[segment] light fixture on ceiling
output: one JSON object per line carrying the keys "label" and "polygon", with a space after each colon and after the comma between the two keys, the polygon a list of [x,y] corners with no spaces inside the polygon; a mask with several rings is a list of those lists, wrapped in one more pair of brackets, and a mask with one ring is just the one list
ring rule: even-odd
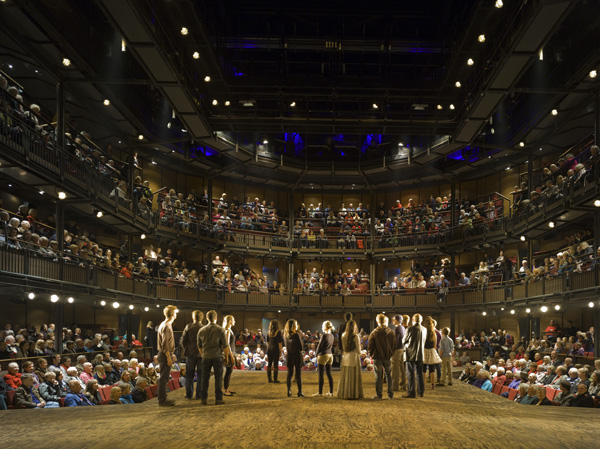
{"label": "light fixture on ceiling", "polygon": [[558,111],[557,109],[553,109],[551,112],[552,115],[554,116],[558,115]]}
{"label": "light fixture on ceiling", "polygon": [[151,162],[153,165],[157,165],[157,162],[155,160],[151,160]]}
{"label": "light fixture on ceiling", "polygon": [[456,81],[455,84],[456,87],[459,88],[461,87],[461,83],[460,81]]}
{"label": "light fixture on ceiling", "polygon": [[116,309],[119,308],[120,304],[119,303],[115,301],[115,302],[112,303],[112,307]]}
{"label": "light fixture on ceiling", "polygon": [[75,301],[73,297],[69,297],[67,300],[69,304],[70,303],[71,304],[75,302],[73,301]]}
{"label": "light fixture on ceiling", "polygon": [[213,106],[217,106],[218,105],[218,101],[217,99],[213,99],[212,104]]}
{"label": "light fixture on ceiling", "polygon": [[516,312],[513,308],[510,312],[513,316]]}
{"label": "light fixture on ceiling", "polygon": [[593,308],[594,306],[594,302],[590,301],[588,304],[589,309],[590,308]]}
{"label": "light fixture on ceiling", "polygon": [[528,308],[525,310],[527,314],[531,313],[531,309],[529,308]]}
{"label": "light fixture on ceiling", "polygon": [[263,140],[263,145],[267,145],[269,143],[267,139]]}
{"label": "light fixture on ceiling", "polygon": [[589,73],[589,77],[593,79],[594,78],[596,78],[598,74],[597,71],[598,70],[591,70]]}
{"label": "light fixture on ceiling", "polygon": [[167,123],[167,128],[170,129],[172,125],[172,123],[170,122]]}
{"label": "light fixture on ceiling", "polygon": [[45,191],[44,190],[40,190],[39,193],[40,195],[44,195],[45,193]]}
{"label": "light fixture on ceiling", "polygon": [[96,216],[97,218],[101,218],[103,216],[103,212],[99,210],[96,211]]}
{"label": "light fixture on ceiling", "polygon": [[548,224],[548,225],[550,228],[554,228],[555,227],[555,223],[552,221],[551,220]]}
{"label": "light fixture on ceiling", "polygon": [[149,311],[149,307],[147,305],[145,308],[144,306],[144,311],[147,312]]}
{"label": "light fixture on ceiling", "polygon": [[501,0],[497,0],[495,3],[495,7],[499,9],[503,7],[503,1]]}
{"label": "light fixture on ceiling", "polygon": [[438,104],[437,107],[438,110],[442,110],[443,108],[444,107],[440,104]]}
{"label": "light fixture on ceiling", "polygon": [[141,134],[139,135],[138,136],[138,140],[143,140],[144,138],[145,137]]}
{"label": "light fixture on ceiling", "polygon": [[63,191],[59,191],[61,192],[58,192],[58,198],[61,200],[65,200],[67,198],[67,194]]}
{"label": "light fixture on ceiling", "polygon": [[450,104],[449,107],[449,109],[454,110],[455,108],[456,107],[452,104]]}
{"label": "light fixture on ceiling", "polygon": [[140,236],[141,237],[139,238],[143,240],[146,239],[146,235],[142,233]]}
{"label": "light fixture on ceiling", "polygon": [[522,241],[526,241],[526,237],[525,235],[521,235],[520,240]]}
{"label": "light fixture on ceiling", "polygon": [[30,292],[29,294],[28,292],[28,297],[31,301],[32,300],[35,298],[35,294],[34,292]]}
{"label": "light fixture on ceiling", "polygon": [[128,308],[130,309],[128,310],[133,310],[134,309],[134,305],[130,304]]}
{"label": "light fixture on ceiling", "polygon": [[558,311],[562,308],[561,307],[559,304],[556,304],[554,307],[555,310]]}
{"label": "light fixture on ceiling", "polygon": [[292,107],[292,108],[296,106],[296,101],[295,103],[294,101],[290,103],[290,107]]}
{"label": "light fixture on ceiling", "polygon": [[539,60],[542,61],[544,60],[544,54],[543,49],[542,47],[539,51],[538,56]]}
{"label": "light fixture on ceiling", "polygon": [[188,35],[189,31],[186,27],[182,27],[180,31],[181,35],[185,36]]}
{"label": "light fixture on ceiling", "polygon": [[485,312],[484,310],[482,314],[484,315],[482,316],[484,316],[488,315],[487,314],[486,310]]}
{"label": "light fixture on ceiling", "polygon": [[399,142],[398,145],[399,147],[403,147],[404,146],[403,142]]}
{"label": "light fixture on ceiling", "polygon": [[121,51],[124,52],[126,51],[126,43],[124,38],[123,37],[121,44]]}
{"label": "light fixture on ceiling", "polygon": [[542,313],[546,313],[548,311],[548,307],[544,305],[544,306],[541,307],[540,310]]}
{"label": "light fixture on ceiling", "polygon": [[474,65],[474,60],[471,58],[470,57],[467,61],[467,65],[471,66]]}
{"label": "light fixture on ceiling", "polygon": [[59,299],[58,295],[54,294],[50,297],[51,302],[55,303],[59,301]]}
{"label": "light fixture on ceiling", "polygon": [[204,80],[205,82],[209,82],[211,81],[211,77],[207,75],[208,76],[205,76]]}
{"label": "light fixture on ceiling", "polygon": [[229,100],[226,100],[224,103],[224,105],[227,107],[231,105],[229,104],[231,104]]}
{"label": "light fixture on ceiling", "polygon": [[100,305],[104,307],[105,305],[106,307],[106,301],[102,300],[100,303]]}
{"label": "light fixture on ceiling", "polygon": [[67,67],[70,66],[71,62],[70,59],[66,58],[63,58],[62,62],[63,66]]}
{"label": "light fixture on ceiling", "polygon": [[596,207],[600,207],[600,199],[598,199],[594,201],[594,206]]}
{"label": "light fixture on ceiling", "polygon": [[105,106],[109,106],[110,104],[110,100],[108,99],[104,99],[103,103]]}
{"label": "light fixture on ceiling", "polygon": [[374,102],[372,106],[373,108],[374,109],[378,109],[379,106],[375,103]]}
{"label": "light fixture on ceiling", "polygon": [[519,147],[521,147],[521,148],[525,146],[525,143],[522,141],[519,142]]}
{"label": "light fixture on ceiling", "polygon": [[486,39],[485,35],[483,34],[482,34],[478,36],[478,40],[480,43],[484,43]]}
{"label": "light fixture on ceiling", "polygon": [[492,135],[495,134],[495,130],[496,129],[492,128],[491,127],[490,132]]}
{"label": "light fixture on ceiling", "polygon": [[196,60],[199,59],[200,55],[199,52],[195,51],[197,52],[194,52],[192,56],[194,60],[195,58]]}

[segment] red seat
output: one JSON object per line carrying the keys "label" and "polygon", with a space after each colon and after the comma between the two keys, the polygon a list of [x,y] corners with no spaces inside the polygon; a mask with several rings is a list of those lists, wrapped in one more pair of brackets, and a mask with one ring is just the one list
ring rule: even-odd
{"label": "red seat", "polygon": [[510,388],[508,399],[512,401],[513,400],[514,400],[518,393],[518,391],[519,390]]}
{"label": "red seat", "polygon": [[169,391],[173,391],[179,388],[179,384],[178,380],[174,379],[170,379],[167,384],[167,387]]}
{"label": "red seat", "polygon": [[151,399],[155,397],[151,386],[147,387],[146,386],[145,390],[147,394],[149,399]]}
{"label": "red seat", "polygon": [[6,393],[6,404],[8,408],[16,408],[14,405],[14,399],[16,390],[8,390]]}
{"label": "red seat", "polygon": [[556,396],[558,395],[559,391],[559,390],[548,387],[546,387],[546,390],[547,392],[546,396],[549,400],[553,401]]}
{"label": "red seat", "polygon": [[495,384],[492,391],[493,393],[499,395],[501,391],[502,387],[502,385],[500,384]]}
{"label": "red seat", "polygon": [[153,397],[157,397],[158,385],[153,385],[149,388],[151,388],[152,394]]}
{"label": "red seat", "polygon": [[506,392],[509,392],[510,388],[507,386],[502,386],[500,394],[501,395]]}
{"label": "red seat", "polygon": [[66,398],[63,397],[59,398],[59,405],[60,407],[64,407],[65,405],[65,399]]}
{"label": "red seat", "polygon": [[114,386],[105,386],[101,388],[99,388],[99,390],[100,396],[103,402],[106,401],[110,401],[110,393],[113,387]]}
{"label": "red seat", "polygon": [[181,375],[180,371],[171,371],[170,374],[173,379],[178,379],[182,376]]}

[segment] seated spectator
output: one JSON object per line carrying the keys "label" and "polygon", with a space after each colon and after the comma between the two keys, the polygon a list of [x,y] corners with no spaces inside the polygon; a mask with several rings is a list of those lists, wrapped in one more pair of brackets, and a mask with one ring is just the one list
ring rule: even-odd
{"label": "seated spectator", "polygon": [[552,401],[553,405],[564,406],[571,406],[574,400],[574,396],[571,392],[571,384],[568,379],[563,379],[560,383],[560,393],[556,396],[554,400]]}
{"label": "seated spectator", "polygon": [[572,404],[573,407],[579,407],[594,408],[594,401],[588,390],[588,386],[585,383],[581,382],[577,385],[577,394],[576,394]]}
{"label": "seated spectator", "polygon": [[9,389],[17,390],[21,386],[22,380],[22,373],[19,373],[19,367],[17,363],[11,362],[8,366],[8,373],[4,376],[4,380]]}
{"label": "seated spectator", "polygon": [[466,287],[470,285],[470,280],[466,275],[464,272],[462,272],[458,281],[458,285],[462,287]]}
{"label": "seated spectator", "polygon": [[481,379],[483,379],[483,383],[482,383],[480,388],[487,391],[491,392],[493,388],[493,385],[491,380],[491,376],[490,372],[486,370],[482,370],[479,374],[481,375]]}
{"label": "seated spectator", "polygon": [[32,373],[26,373],[21,378],[22,382],[20,387],[16,390],[14,400],[14,405],[19,408],[23,407],[28,408],[55,408],[59,407],[59,402],[46,402],[40,395],[38,389],[34,388],[34,381]]}
{"label": "seated spectator", "polygon": [[87,384],[88,381],[94,379],[94,376],[92,371],[93,367],[92,363],[86,361],[83,365],[83,371],[79,376],[82,381]]}
{"label": "seated spectator", "polygon": [[520,403],[527,397],[530,386],[527,383],[523,382],[519,385],[518,393],[515,398],[514,402]]}
{"label": "seated spectator", "polygon": [[574,367],[569,369],[569,376],[567,379],[570,383],[572,387],[571,389],[571,393],[574,394],[577,392],[577,386],[580,382],[581,380],[579,377],[579,370]]}
{"label": "seated spectator", "polygon": [[543,406],[552,405],[552,403],[547,397],[547,389],[541,385],[536,387],[536,392],[538,400],[537,404],[535,405],[539,406]]}
{"label": "seated spectator", "polygon": [[44,381],[45,375],[48,370],[48,363],[46,359],[42,358],[41,358],[36,361],[36,368],[34,372],[37,377],[40,381],[40,383]]}
{"label": "seated spectator", "polygon": [[47,372],[44,376],[44,381],[40,384],[39,389],[40,396],[47,402],[55,402],[59,403],[61,398],[66,396],[66,392],[63,392],[59,383],[56,379],[57,375],[53,372]]}
{"label": "seated spectator", "polygon": [[74,378],[69,381],[68,385],[70,392],[66,395],[65,400],[65,407],[86,406],[92,406],[94,405],[85,395],[81,393],[82,389],[81,385],[78,379]]}
{"label": "seated spectator", "polygon": [[120,399],[122,392],[120,387],[116,386],[111,389],[110,394],[110,400],[109,405],[119,404],[123,404],[120,400]]}
{"label": "seated spectator", "polygon": [[98,387],[98,383],[96,379],[90,379],[86,382],[86,386],[84,394],[91,403],[95,405],[99,405],[102,401],[99,391]]}
{"label": "seated spectator", "polygon": [[538,388],[542,388],[545,393],[545,388],[540,386],[534,385],[529,385],[528,389],[527,394],[520,402],[521,404],[532,405],[536,405],[539,401],[539,399],[537,395]]}
{"label": "seated spectator", "polygon": [[85,383],[79,378],[76,367],[71,367],[67,369],[67,374],[64,378],[65,382],[66,382],[68,387],[68,391],[71,392],[70,388],[72,380],[76,380],[79,384],[80,388],[79,387],[79,391],[83,391],[85,388]]}
{"label": "seated spectator", "polygon": [[497,385],[497,384],[502,386],[506,383],[507,378],[505,374],[505,368],[503,367],[498,367],[497,370],[497,375],[493,378],[492,382],[493,386]]}
{"label": "seated spectator", "polygon": [[132,398],[135,403],[141,403],[146,401],[149,399],[147,393],[145,389],[147,385],[147,379],[140,375],[136,380],[136,387],[131,394]]}
{"label": "seated spectator", "polygon": [[131,388],[131,384],[127,382],[121,381],[118,386],[121,390],[121,396],[119,399],[122,404],[134,404],[134,402],[131,393],[130,395]]}

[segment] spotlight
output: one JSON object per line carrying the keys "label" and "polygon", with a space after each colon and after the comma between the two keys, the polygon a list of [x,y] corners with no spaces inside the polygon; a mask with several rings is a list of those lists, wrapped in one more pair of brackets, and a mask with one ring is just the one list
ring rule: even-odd
{"label": "spotlight", "polygon": [[263,140],[263,145],[267,145],[269,143],[267,139]]}
{"label": "spotlight", "polygon": [[50,298],[51,302],[55,303],[59,301],[59,297],[56,294],[52,294]]}
{"label": "spotlight", "polygon": [[596,78],[598,74],[597,75],[597,70],[591,70],[589,73],[589,77],[592,78]]}
{"label": "spotlight", "polygon": [[281,313],[281,310],[278,310],[278,313]]}
{"label": "spotlight", "polygon": [[440,104],[438,104],[437,107],[438,110],[442,110],[443,108],[444,107]]}
{"label": "spotlight", "polygon": [[374,109],[378,109],[378,105],[375,103],[374,102],[372,106],[373,108]]}
{"label": "spotlight", "polygon": [[157,165],[157,162],[154,160],[151,161],[152,165]]}
{"label": "spotlight", "polygon": [[461,82],[460,81],[456,81],[455,86],[458,88],[462,87],[461,86]]}
{"label": "spotlight", "polygon": [[290,107],[295,107],[296,105],[296,103],[295,102],[291,102],[290,105]]}
{"label": "spotlight", "polygon": [[470,58],[467,60],[467,64],[470,66],[474,65],[474,60]]}
{"label": "spotlight", "polygon": [[160,305],[158,304],[157,303],[156,308],[160,308]]}
{"label": "spotlight", "polygon": [[554,309],[557,311],[559,311],[561,308],[562,307],[558,304],[554,306]]}
{"label": "spotlight", "polygon": [[492,128],[491,127],[490,132],[492,135],[495,134],[495,130],[496,129]]}
{"label": "spotlight", "polygon": [[548,307],[546,306],[542,306],[540,309],[542,313],[546,313],[548,311]]}
{"label": "spotlight", "polygon": [[524,235],[523,234],[520,238],[521,241],[526,241],[526,236]]}
{"label": "spotlight", "polygon": [[510,312],[513,316],[516,312],[513,308]]}
{"label": "spotlight", "polygon": [[531,309],[529,308],[528,308],[525,310],[527,314],[531,313]]}
{"label": "spotlight", "polygon": [[67,194],[63,191],[59,191],[61,192],[58,192],[58,198],[61,200],[63,200],[67,198]]}
{"label": "spotlight", "polygon": [[126,50],[126,43],[124,38],[123,37],[121,44],[121,48],[122,52],[125,52]]}
{"label": "spotlight", "polygon": [[119,308],[120,304],[119,303],[115,301],[115,302],[112,303],[112,307],[116,309]]}
{"label": "spotlight", "polygon": [[145,137],[141,134],[139,135],[138,136],[138,140],[143,140],[144,138]]}
{"label": "spotlight", "polygon": [[485,35],[483,34],[482,34],[478,36],[478,40],[480,43],[484,43],[486,39]]}
{"label": "spotlight", "polygon": [[594,206],[596,207],[600,207],[600,199],[598,199],[594,201]]}
{"label": "spotlight", "polygon": [[452,104],[450,104],[449,107],[449,109],[454,110],[455,108],[456,107]]}
{"label": "spotlight", "polygon": [[503,7],[503,1],[501,0],[497,0],[495,3],[495,7],[499,9]]}
{"label": "spotlight", "polygon": [[103,216],[103,212],[98,210],[96,213],[96,217],[99,218],[101,218]]}
{"label": "spotlight", "polygon": [[205,76],[204,80],[205,82],[209,82],[211,81],[211,77],[207,75],[208,76]]}
{"label": "spotlight", "polygon": [[68,58],[63,58],[62,62],[63,66],[67,67],[70,66],[71,62]]}
{"label": "spotlight", "polygon": [[525,145],[526,144],[522,141],[520,141],[519,144],[520,147],[524,147]]}
{"label": "spotlight", "polygon": [[189,31],[186,27],[182,27],[180,33],[185,36],[186,35],[188,35]]}
{"label": "spotlight", "polygon": [[540,61],[543,61],[544,57],[544,55],[543,48],[539,50],[538,56]]}
{"label": "spotlight", "polygon": [[32,300],[35,298],[35,294],[34,292],[30,292],[29,294],[28,292],[28,297],[31,301]]}
{"label": "spotlight", "polygon": [[548,224],[548,225],[550,228],[554,228],[555,227],[555,223],[552,221],[551,220]]}
{"label": "spotlight", "polygon": [[487,314],[487,313],[485,310],[483,313],[483,316],[486,316]]}
{"label": "spotlight", "polygon": [[167,123],[167,128],[170,129],[172,125],[172,123],[170,122]]}
{"label": "spotlight", "polygon": [[199,59],[200,55],[199,52],[195,51],[197,52],[194,52],[192,56],[193,56],[193,59],[197,59],[195,60]]}
{"label": "spotlight", "polygon": [[231,104],[229,100],[226,100],[224,104],[224,105],[228,107],[229,105],[230,107],[230,103]]}
{"label": "spotlight", "polygon": [[101,306],[106,306],[106,301],[102,300],[100,303]]}
{"label": "spotlight", "polygon": [[594,307],[594,303],[590,301],[588,304],[589,307],[592,308]]}
{"label": "spotlight", "polygon": [[146,236],[145,234],[141,234],[140,238],[143,240],[147,237]]}
{"label": "spotlight", "polygon": [[149,311],[149,307],[147,305],[144,309],[145,312],[148,312]]}
{"label": "spotlight", "polygon": [[557,109],[553,109],[551,112],[552,115],[554,116],[558,115],[558,111]]}
{"label": "spotlight", "polygon": [[105,106],[109,106],[110,105],[110,101],[109,99],[105,99],[103,102],[103,103]]}
{"label": "spotlight", "polygon": [[69,304],[70,302],[70,304],[74,303],[74,299],[73,297],[69,297],[67,300]]}
{"label": "spotlight", "polygon": [[44,195],[45,193],[45,191],[44,190],[40,190],[39,193],[40,195]]}
{"label": "spotlight", "polygon": [[404,146],[403,142],[399,142],[398,145],[398,146],[403,147],[404,147]]}
{"label": "spotlight", "polygon": [[129,306],[129,310],[133,310],[134,308],[134,307],[131,303]]}
{"label": "spotlight", "polygon": [[218,100],[216,99],[215,99],[212,101],[212,105],[215,106],[219,105],[218,104]]}

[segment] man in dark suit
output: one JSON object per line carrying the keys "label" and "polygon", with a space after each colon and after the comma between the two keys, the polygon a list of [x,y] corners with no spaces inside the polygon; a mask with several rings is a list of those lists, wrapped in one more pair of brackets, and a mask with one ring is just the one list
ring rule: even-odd
{"label": "man in dark suit", "polygon": [[193,323],[187,325],[182,333],[181,343],[183,350],[183,354],[186,358],[186,372],[185,376],[186,382],[185,386],[186,390],[186,399],[193,399],[193,392],[194,374],[197,373],[196,395],[196,399],[200,399],[201,394],[202,376],[202,358],[200,355],[197,344],[197,338],[198,332],[202,326],[202,321],[204,317],[202,311],[194,310],[192,314]]}
{"label": "man in dark suit", "polygon": [[427,329],[421,325],[423,318],[419,313],[412,316],[412,325],[406,331],[403,342],[405,348],[407,383],[407,394],[402,397],[407,398],[415,398],[415,371],[417,378],[417,392],[421,398],[424,392],[423,364],[425,347],[425,343],[427,335]]}

